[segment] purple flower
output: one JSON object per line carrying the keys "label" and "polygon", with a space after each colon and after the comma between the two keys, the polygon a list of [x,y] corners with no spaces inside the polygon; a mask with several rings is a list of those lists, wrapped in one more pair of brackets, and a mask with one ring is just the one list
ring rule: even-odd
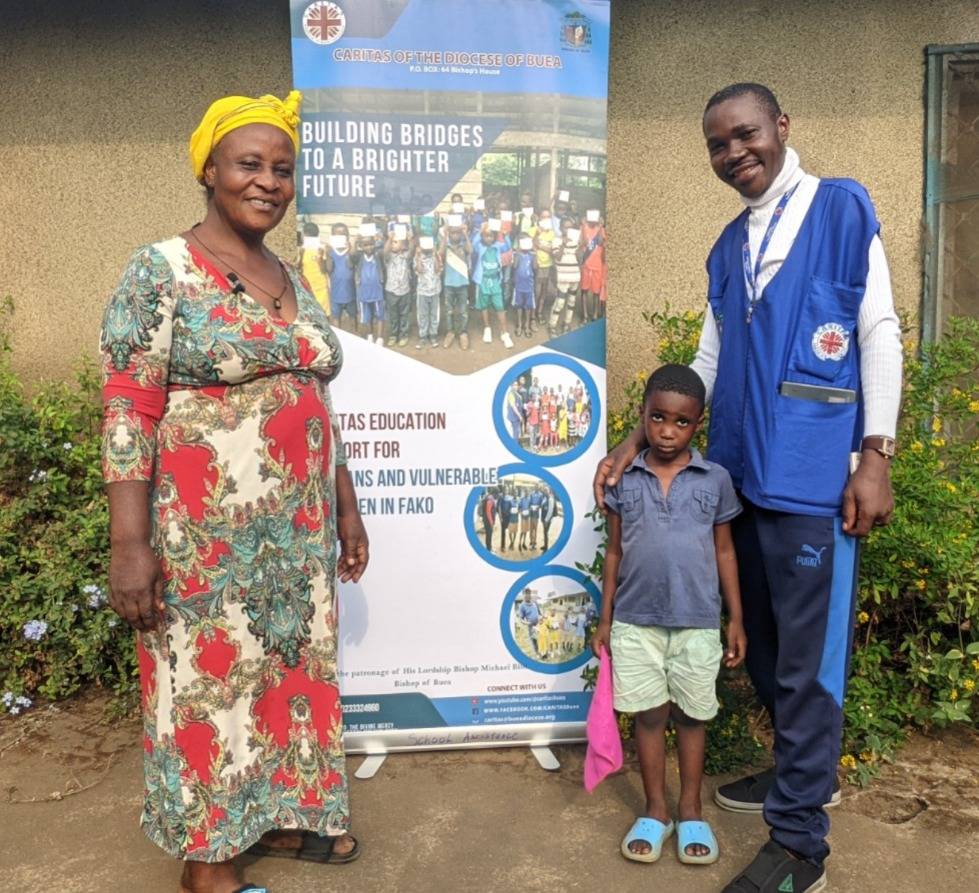
{"label": "purple flower", "polygon": [[48,628],[47,622],[40,620],[31,620],[24,624],[23,631],[24,638],[29,641],[39,641],[45,634]]}

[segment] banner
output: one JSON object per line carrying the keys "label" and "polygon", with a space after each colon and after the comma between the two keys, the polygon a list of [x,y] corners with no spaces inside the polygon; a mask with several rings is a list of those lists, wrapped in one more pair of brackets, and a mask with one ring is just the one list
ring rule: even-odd
{"label": "banner", "polygon": [[609,0],[496,0],[492,3],[424,0],[291,0],[294,83],[304,94],[297,177],[298,260],[340,338],[346,359],[332,390],[363,518],[371,540],[371,563],[360,584],[340,586],[340,677],[348,750],[364,752],[581,740],[589,701],[580,673],[591,657],[586,630],[598,614],[599,589],[576,565],[592,563],[598,541],[590,511],[592,473],[605,450],[606,114]]}

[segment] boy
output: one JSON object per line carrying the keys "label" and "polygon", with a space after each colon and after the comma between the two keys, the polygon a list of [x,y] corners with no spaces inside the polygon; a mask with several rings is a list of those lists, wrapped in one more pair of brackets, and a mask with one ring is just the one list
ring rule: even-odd
{"label": "boy", "polygon": [[374,236],[361,236],[358,242],[358,251],[350,257],[354,267],[354,278],[360,325],[359,335],[366,329],[367,341],[383,345],[384,295],[383,291],[384,271],[382,264],[375,251],[376,245]]}
{"label": "boy", "polygon": [[534,288],[536,261],[532,237],[523,235],[519,238],[517,251],[514,262],[514,290],[513,305],[517,313],[516,335],[530,338],[534,332],[534,313],[535,309]]}
{"label": "boy", "polygon": [[416,350],[427,346],[438,347],[437,339],[440,315],[440,299],[441,259],[434,251],[434,240],[428,236],[421,236],[419,240],[419,249],[415,257],[417,305],[418,339]]}
{"label": "boy", "polygon": [[621,844],[621,852],[630,861],[655,862],[674,827],[665,798],[665,731],[671,716],[676,730],[681,782],[677,852],[680,862],[703,865],[716,861],[720,852],[710,825],[702,821],[700,797],[706,722],[718,712],[715,684],[721,658],[719,583],[728,613],[726,666],[734,667],[743,661],[746,645],[730,521],[742,511],[728,473],[722,467],[708,462],[688,446],[703,417],[706,388],[691,368],[672,364],[661,367],[647,379],[640,416],[649,445],[604,496],[609,520],[609,540],[604,571],[601,616],[591,645],[597,656],[603,645],[612,654],[615,709],[636,713],[636,744],[646,799],[645,815],[639,816]]}
{"label": "boy", "polygon": [[495,311],[501,332],[500,337],[506,349],[512,349],[514,345],[509,332],[504,306],[502,273],[503,267],[503,250],[509,250],[509,243],[497,242],[497,237],[488,224],[484,224],[480,232],[479,242],[474,245],[474,268],[472,278],[478,287],[476,296],[475,309],[481,313],[484,326],[483,343],[492,343],[492,329],[490,321],[490,310]]}
{"label": "boy", "polygon": [[356,329],[356,311],[354,269],[351,258],[348,228],[344,223],[334,223],[331,229],[330,247],[325,253],[323,264],[325,272],[329,278],[329,293],[332,321],[335,326],[343,329],[344,316],[349,317],[348,324],[352,329]]}
{"label": "boy", "polygon": [[548,209],[543,209],[541,213],[534,238],[534,246],[536,257],[535,290],[535,319],[538,326],[543,326],[549,312],[555,286],[554,281],[554,268],[553,251],[556,239]]}
{"label": "boy", "polygon": [[384,247],[384,258],[386,274],[385,293],[385,311],[388,321],[388,346],[406,347],[410,326],[411,292],[410,269],[413,249],[410,232],[405,240],[396,239],[393,230],[389,234]]}
{"label": "boy", "polygon": [[443,281],[447,316],[447,330],[442,348],[450,348],[458,337],[460,349],[468,351],[469,339],[467,330],[468,322],[468,297],[470,281],[469,271],[472,246],[461,227],[448,227],[446,233],[446,241],[442,246],[440,254],[444,273]]}
{"label": "boy", "polygon": [[329,283],[324,275],[323,262],[323,251],[320,239],[320,230],[318,225],[311,221],[306,221],[303,225],[300,239],[298,263],[299,268],[306,279],[312,293],[326,313],[330,314],[330,290]]}
{"label": "boy", "polygon": [[[549,334],[553,337],[571,328],[581,276],[580,260],[582,255],[582,249],[579,245],[580,233],[574,229],[570,218],[564,218],[561,223],[561,240],[553,249],[557,295],[551,309],[549,320]],[[564,312],[563,328],[560,329],[562,310]]]}
{"label": "boy", "polygon": [[600,296],[604,290],[607,267],[605,251],[606,235],[598,209],[587,210],[585,221],[582,224],[581,236],[584,246],[582,254],[581,271],[582,320],[586,323],[599,318]]}

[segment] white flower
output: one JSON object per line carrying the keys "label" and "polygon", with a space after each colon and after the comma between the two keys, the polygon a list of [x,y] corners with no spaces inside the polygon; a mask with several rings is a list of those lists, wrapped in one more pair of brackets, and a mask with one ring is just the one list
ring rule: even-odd
{"label": "white flower", "polygon": [[23,629],[23,638],[29,641],[39,641],[45,634],[49,626],[46,621],[33,619],[24,624]]}
{"label": "white flower", "polygon": [[14,693],[8,690],[3,695],[0,699],[5,707],[9,708],[14,702],[15,698]]}
{"label": "white flower", "polygon": [[71,451],[73,448],[73,444],[70,442],[64,442],[62,446],[64,451]]}

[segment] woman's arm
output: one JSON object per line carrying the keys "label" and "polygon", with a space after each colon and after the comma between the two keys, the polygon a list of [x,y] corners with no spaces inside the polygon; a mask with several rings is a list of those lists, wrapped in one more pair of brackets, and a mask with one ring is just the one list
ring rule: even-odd
{"label": "woman's arm", "polygon": [[336,487],[338,534],[341,550],[338,566],[339,579],[343,582],[358,582],[366,569],[369,559],[369,540],[360,514],[352,478],[345,463],[336,467]]}
{"label": "woman's arm", "polygon": [[106,306],[101,335],[103,417],[102,442],[102,467],[109,501],[110,533],[109,601],[114,610],[134,628],[144,632],[162,624],[164,617],[162,568],[151,544],[150,487],[156,459],[156,428],[164,411],[172,330],[173,274],[168,262],[154,247],[139,250],[131,257],[118,287]]}
{"label": "woman's arm", "polygon": [[110,528],[109,602],[114,611],[136,630],[147,631],[162,626],[165,616],[163,596],[164,580],[160,562],[151,545],[149,482],[134,480],[109,483],[106,487],[109,505]]}

